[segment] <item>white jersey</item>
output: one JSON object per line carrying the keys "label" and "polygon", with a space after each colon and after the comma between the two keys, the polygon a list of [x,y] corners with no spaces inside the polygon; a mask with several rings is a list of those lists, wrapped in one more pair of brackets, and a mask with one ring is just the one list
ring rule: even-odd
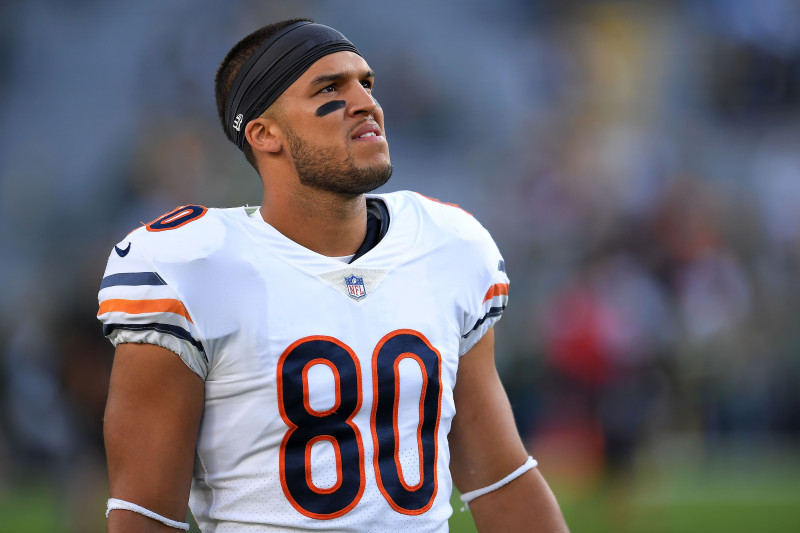
{"label": "white jersey", "polygon": [[465,211],[407,191],[370,197],[384,201],[390,215],[389,229],[377,246],[350,264],[317,254],[284,237],[251,208],[213,209],[186,205],[131,233],[112,250],[99,295],[99,317],[111,343],[152,343],[172,350],[205,381],[205,406],[197,445],[190,508],[203,532],[289,531],[447,531],[452,487],[447,437],[455,411],[453,392],[459,360],[502,314],[508,294],[508,280],[500,253],[486,230]]}

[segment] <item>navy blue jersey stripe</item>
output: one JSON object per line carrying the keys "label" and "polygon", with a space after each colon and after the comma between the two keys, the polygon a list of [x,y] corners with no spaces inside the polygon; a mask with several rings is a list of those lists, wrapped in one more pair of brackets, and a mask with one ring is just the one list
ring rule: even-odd
{"label": "navy blue jersey stripe", "polygon": [[172,325],[160,323],[136,324],[122,324],[112,323],[103,325],[103,332],[106,337],[116,330],[121,329],[135,331],[142,331],[151,330],[171,335],[177,338],[187,341],[197,348],[204,356],[208,360],[202,345],[197,339],[193,338],[189,332],[185,329]]}
{"label": "navy blue jersey stripe", "polygon": [[163,279],[155,272],[133,272],[131,273],[119,273],[110,275],[103,278],[101,286],[101,290],[108,287],[115,286],[135,286],[150,285],[154,286],[161,285],[166,285]]}
{"label": "navy blue jersey stripe", "polygon": [[491,307],[487,313],[480,319],[476,323],[471,331],[461,337],[463,338],[468,337],[471,333],[479,328],[486,320],[490,318],[500,316],[504,312],[505,306],[500,307]]}

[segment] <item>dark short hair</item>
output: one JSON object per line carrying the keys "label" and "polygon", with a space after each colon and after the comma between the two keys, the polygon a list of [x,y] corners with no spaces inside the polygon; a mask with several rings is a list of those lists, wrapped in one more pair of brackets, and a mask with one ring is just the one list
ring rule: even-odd
{"label": "dark short hair", "polygon": [[[217,70],[214,81],[215,95],[220,122],[225,132],[225,111],[228,95],[236,75],[252,54],[256,52],[261,45],[273,35],[287,26],[296,22],[303,21],[314,22],[313,20],[304,18],[296,18],[278,22],[263,27],[249,34],[232,47],[223,60]],[[255,158],[250,145],[246,143],[244,149],[245,158],[257,170]]]}

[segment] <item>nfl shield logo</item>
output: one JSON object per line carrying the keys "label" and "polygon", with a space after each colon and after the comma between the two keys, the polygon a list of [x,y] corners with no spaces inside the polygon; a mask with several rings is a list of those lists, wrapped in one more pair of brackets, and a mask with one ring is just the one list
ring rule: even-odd
{"label": "nfl shield logo", "polygon": [[345,281],[347,288],[349,296],[355,300],[359,300],[366,296],[366,292],[363,280],[363,278],[352,275],[348,277],[345,277]]}

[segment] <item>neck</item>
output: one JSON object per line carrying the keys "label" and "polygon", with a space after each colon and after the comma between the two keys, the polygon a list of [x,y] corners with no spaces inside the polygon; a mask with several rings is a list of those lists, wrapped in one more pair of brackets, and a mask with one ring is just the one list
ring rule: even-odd
{"label": "neck", "polygon": [[264,220],[289,239],[317,253],[330,257],[338,257],[352,255],[357,251],[365,238],[367,221],[366,200],[364,195],[350,196],[331,193],[308,188],[302,188],[282,196],[265,192],[260,211]]}

